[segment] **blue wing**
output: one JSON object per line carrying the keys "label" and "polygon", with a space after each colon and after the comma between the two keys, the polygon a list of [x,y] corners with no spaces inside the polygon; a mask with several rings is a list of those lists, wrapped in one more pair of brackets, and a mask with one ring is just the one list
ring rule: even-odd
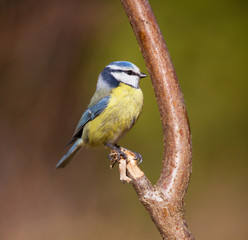
{"label": "blue wing", "polygon": [[85,125],[90,121],[91,121],[101,114],[106,107],[107,107],[110,97],[111,96],[107,96],[103,98],[99,101],[99,102],[92,106],[87,109],[86,110],[83,114],[77,126],[74,134],[71,141],[67,144],[69,145],[73,143],[79,138],[82,136],[82,132]]}

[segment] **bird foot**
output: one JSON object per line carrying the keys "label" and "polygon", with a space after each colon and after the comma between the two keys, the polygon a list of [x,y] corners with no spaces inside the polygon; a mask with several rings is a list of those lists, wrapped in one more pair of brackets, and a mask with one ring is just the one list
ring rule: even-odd
{"label": "bird foot", "polygon": [[135,156],[134,159],[134,160],[138,161],[138,165],[140,165],[142,163],[143,159],[141,154],[137,152],[132,151],[128,149],[122,147],[122,149],[131,153]]}
{"label": "bird foot", "polygon": [[110,167],[112,170],[115,165],[119,160],[118,161],[118,156],[116,152],[115,152],[113,149],[109,155],[108,156],[108,160],[109,158],[111,165],[110,163]]}
{"label": "bird foot", "polygon": [[108,159],[109,159],[111,163],[110,166],[111,170],[114,167],[117,162],[120,163],[120,160],[125,159],[123,160],[128,160],[128,159],[127,155],[123,152],[119,151],[121,152],[115,151],[117,150],[112,150],[110,154],[108,155]]}
{"label": "bird foot", "polygon": [[109,160],[110,158],[111,163],[110,167],[113,168],[116,162],[119,162],[121,158],[127,159],[127,154],[122,151],[122,148],[116,144],[114,145],[113,145],[109,143],[105,143],[105,146],[110,147],[108,148],[112,149],[111,153],[108,156]]}

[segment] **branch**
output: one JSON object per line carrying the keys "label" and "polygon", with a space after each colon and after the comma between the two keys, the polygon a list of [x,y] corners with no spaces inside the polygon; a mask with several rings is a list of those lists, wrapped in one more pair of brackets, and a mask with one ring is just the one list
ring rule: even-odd
{"label": "branch", "polygon": [[191,173],[192,158],[191,137],[188,119],[184,101],[172,62],[167,48],[157,22],[148,1],[146,0],[121,0],[124,8],[131,24],[144,58],[152,81],[160,112],[163,129],[164,152],[162,168],[160,177],[157,183],[153,186],[145,175],[139,168],[131,153],[128,154],[127,171],[127,177],[131,178],[133,186],[140,200],[147,210],[158,229],[163,239],[194,239],[189,230],[185,220],[184,199]]}

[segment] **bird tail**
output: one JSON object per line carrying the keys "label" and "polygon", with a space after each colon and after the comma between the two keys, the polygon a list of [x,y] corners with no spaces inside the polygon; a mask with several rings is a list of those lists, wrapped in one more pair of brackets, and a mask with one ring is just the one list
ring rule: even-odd
{"label": "bird tail", "polygon": [[81,148],[83,145],[83,140],[80,138],[78,138],[71,148],[68,151],[61,159],[56,166],[56,169],[60,168],[64,168],[73,158]]}

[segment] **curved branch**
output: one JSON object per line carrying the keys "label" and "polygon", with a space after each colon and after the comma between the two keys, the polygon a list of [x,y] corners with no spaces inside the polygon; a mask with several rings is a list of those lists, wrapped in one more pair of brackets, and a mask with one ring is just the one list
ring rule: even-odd
{"label": "curved branch", "polygon": [[137,193],[140,200],[148,211],[161,234],[164,239],[194,239],[189,230],[186,223],[184,213],[184,199],[191,173],[191,161],[192,157],[191,142],[191,136],[187,114],[183,97],[170,56],[157,22],[148,1],[146,0],[121,0],[124,8],[131,24],[144,58],[152,81],[160,112],[163,127],[164,143],[164,152],[163,163],[160,178],[154,187],[132,159],[133,157],[129,155],[129,161],[127,165],[127,175],[132,179],[132,183]]}

